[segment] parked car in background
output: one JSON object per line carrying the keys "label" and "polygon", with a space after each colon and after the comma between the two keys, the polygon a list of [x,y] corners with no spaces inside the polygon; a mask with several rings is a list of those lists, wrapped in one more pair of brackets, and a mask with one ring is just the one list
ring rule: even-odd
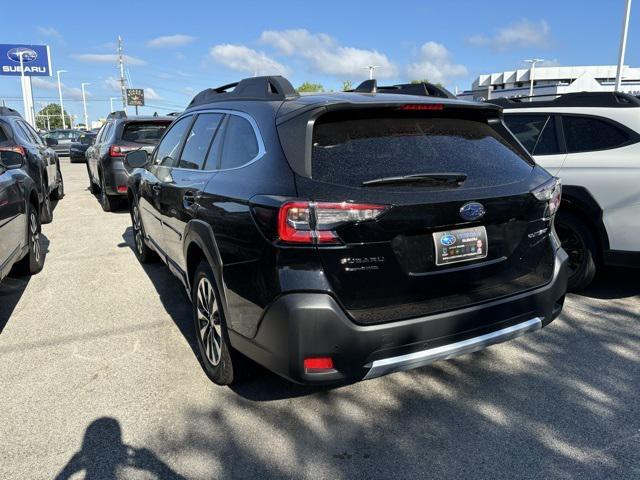
{"label": "parked car in background", "polygon": [[575,290],[583,289],[592,281],[599,265],[633,266],[640,267],[640,136],[640,99],[621,93],[599,92],[568,93],[552,100],[548,97],[535,98],[533,102],[501,99],[493,102],[503,107],[507,126],[533,155],[539,164],[563,180],[563,195],[561,207],[556,220],[556,229],[563,246],[569,255],[569,288]]}
{"label": "parked car in background", "polygon": [[16,150],[0,147],[0,283],[11,270],[20,275],[25,274],[35,274],[42,269],[44,259],[40,244],[40,206],[35,182],[23,169],[26,165],[26,159],[22,153]]}
{"label": "parked car in background", "polygon": [[97,133],[89,132],[82,132],[78,140],[72,143],[69,148],[70,152],[69,154],[71,163],[86,162],[86,151],[90,145],[92,145],[95,140]]}
{"label": "parked car in background", "polygon": [[25,170],[35,182],[40,210],[40,216],[42,223],[48,223],[52,221],[53,215],[51,200],[60,200],[64,195],[64,184],[58,156],[50,147],[55,146],[57,141],[53,138],[47,138],[45,142],[17,111],[7,107],[0,107],[0,150],[9,150],[21,153],[25,158]]}
{"label": "parked car in background", "polygon": [[47,132],[44,136],[45,140],[49,138],[55,139],[57,143],[53,145],[53,149],[58,155],[67,156],[70,154],[70,147],[73,142],[77,142],[80,136],[83,132],[79,130],[71,129],[58,129]]}
{"label": "parked car in background", "polygon": [[214,382],[227,385],[243,377],[247,357],[284,377],[300,383],[323,384],[366,379],[420,366],[486,347],[546,326],[560,313],[565,296],[567,256],[554,235],[553,220],[562,193],[559,182],[535,162],[503,124],[501,110],[493,105],[464,102],[422,88],[422,96],[406,95],[413,85],[378,86],[375,80],[365,82],[351,93],[322,93],[300,96],[284,77],[255,77],[199,93],[168,129],[152,155],[143,150],[128,153],[125,165],[132,170],[128,191],[136,253],[142,263],[160,257],[180,280],[192,300],[194,327],[204,369]]}
{"label": "parked car in background", "polygon": [[174,120],[170,117],[154,116],[128,116],[124,111],[111,113],[98,133],[94,143],[86,150],[87,168],[91,193],[100,194],[101,205],[104,211],[111,211],[117,209],[121,200],[126,199],[128,173],[125,168],[123,162],[126,153],[133,150],[142,149],[151,153],[169,124]]}

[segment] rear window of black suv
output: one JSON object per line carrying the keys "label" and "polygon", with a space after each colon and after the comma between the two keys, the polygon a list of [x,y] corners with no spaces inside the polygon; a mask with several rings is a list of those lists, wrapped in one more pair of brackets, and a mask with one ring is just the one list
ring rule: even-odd
{"label": "rear window of black suv", "polygon": [[468,176],[463,188],[470,188],[511,183],[527,178],[533,168],[529,160],[524,157],[489,125],[485,122],[460,118],[432,117],[364,116],[325,114],[314,124],[311,173],[313,179],[330,183],[359,187],[364,182],[378,178],[419,174],[444,173],[460,173]]}
{"label": "rear window of black suv", "polygon": [[137,143],[148,143],[153,144],[157,143],[170,123],[171,122],[165,122],[156,121],[152,122],[130,122],[124,125],[122,136],[122,140]]}

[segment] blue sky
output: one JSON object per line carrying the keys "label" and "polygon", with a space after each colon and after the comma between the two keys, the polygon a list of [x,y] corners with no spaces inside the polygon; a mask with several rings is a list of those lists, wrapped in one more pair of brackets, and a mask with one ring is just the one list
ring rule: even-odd
{"label": "blue sky", "polygon": [[[63,74],[65,108],[81,120],[80,82],[88,82],[90,120],[107,115],[110,97],[117,97],[117,66],[114,59],[117,35],[123,36],[131,87],[146,89],[147,104],[145,113],[179,110],[201,89],[222,85],[253,74],[285,73],[295,86],[307,80],[323,84],[326,89],[339,89],[343,80],[360,81],[368,76],[363,66],[370,62],[382,66],[375,76],[388,83],[423,77],[442,82],[450,88],[467,89],[478,74],[522,67],[523,58],[542,57],[557,65],[616,64],[624,0],[503,1],[481,2],[476,1],[332,2],[293,2],[289,1],[197,2],[186,0],[178,2],[111,1],[107,3],[60,1],[56,8],[51,1],[29,1],[29,15],[20,15],[20,21],[4,22],[0,43],[50,44],[54,69],[69,70]],[[632,11],[626,65],[640,66],[640,6]],[[0,76],[0,96],[10,106],[21,109],[19,79]],[[55,78],[44,78],[34,83],[35,106],[57,99]]]}

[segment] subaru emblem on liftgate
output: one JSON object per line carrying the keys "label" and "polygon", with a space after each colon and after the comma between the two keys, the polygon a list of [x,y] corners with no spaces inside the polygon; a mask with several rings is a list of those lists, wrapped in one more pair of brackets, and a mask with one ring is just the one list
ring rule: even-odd
{"label": "subaru emblem on liftgate", "polygon": [[443,246],[451,246],[455,244],[457,240],[455,236],[450,234],[446,234],[441,237],[440,241]]}
{"label": "subaru emblem on liftgate", "polygon": [[27,47],[17,47],[12,49],[7,52],[7,57],[11,60],[17,63],[20,63],[20,58],[22,55],[22,63],[29,63],[36,60],[38,56],[37,52]]}
{"label": "subaru emblem on liftgate", "polygon": [[468,202],[461,207],[459,212],[461,217],[465,220],[469,221],[473,221],[482,218],[485,214],[485,208],[481,203],[477,202]]}

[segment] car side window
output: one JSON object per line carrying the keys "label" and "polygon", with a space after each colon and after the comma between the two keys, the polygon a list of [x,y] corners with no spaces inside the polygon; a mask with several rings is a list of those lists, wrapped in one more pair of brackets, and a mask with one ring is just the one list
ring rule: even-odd
{"label": "car side window", "polygon": [[15,124],[18,135],[22,140],[23,142],[30,143],[34,143],[34,139],[32,139],[30,135],[20,121],[16,121]]}
{"label": "car side window", "polygon": [[111,136],[113,129],[114,124],[112,123],[107,123],[101,139],[101,142],[105,142],[109,140]]}
{"label": "car side window", "polygon": [[28,123],[24,122],[24,126],[33,138],[36,144],[42,146],[44,145],[44,142],[43,142],[41,137],[40,136]]}
{"label": "car side window", "polygon": [[173,167],[177,165],[178,156],[181,143],[187,129],[190,125],[192,120],[192,116],[187,116],[176,121],[168,130],[159,144],[154,153],[153,163],[158,166]]}
{"label": "car side window", "polygon": [[549,115],[505,115],[505,122],[510,130],[524,146],[529,153],[533,154],[534,148],[549,118]]}
{"label": "car side window", "polygon": [[180,168],[193,169],[202,169],[211,143],[223,117],[223,114],[217,113],[205,113],[198,116],[186,138],[184,147],[178,165]]}
{"label": "car side window", "polygon": [[601,119],[590,117],[574,115],[563,115],[562,119],[566,141],[568,153],[573,153],[602,150],[614,148],[618,147],[628,142],[630,137],[625,131],[612,123]]}
{"label": "car side window", "polygon": [[221,165],[221,169],[228,169],[242,166],[246,164],[256,157],[259,150],[255,132],[252,126],[248,120],[238,115],[230,115],[225,128],[225,134],[222,148]]}

